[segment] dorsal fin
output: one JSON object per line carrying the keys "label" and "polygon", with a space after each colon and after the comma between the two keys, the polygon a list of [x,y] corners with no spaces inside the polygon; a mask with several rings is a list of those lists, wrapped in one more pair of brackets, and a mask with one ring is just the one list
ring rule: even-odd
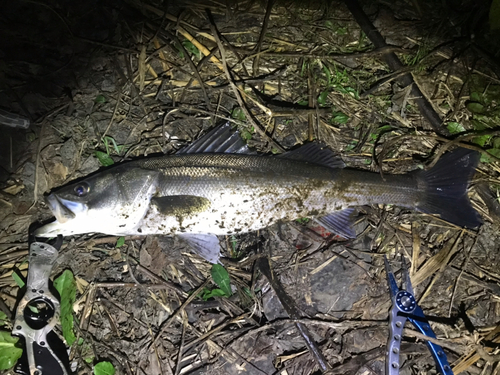
{"label": "dorsal fin", "polygon": [[240,136],[238,131],[232,132],[229,122],[225,123],[216,127],[199,139],[178,151],[177,154],[211,153],[221,153],[244,154],[255,154],[249,148]]}
{"label": "dorsal fin", "polygon": [[291,160],[295,160],[313,163],[332,168],[344,168],[345,164],[339,156],[325,146],[315,143],[309,143],[291,151],[282,154],[278,157]]}

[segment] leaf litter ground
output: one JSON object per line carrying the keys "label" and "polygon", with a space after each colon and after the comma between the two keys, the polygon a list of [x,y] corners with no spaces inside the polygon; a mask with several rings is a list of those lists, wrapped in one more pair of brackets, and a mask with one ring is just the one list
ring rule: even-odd
{"label": "leaf litter ground", "polygon": [[[232,289],[228,294],[226,277],[174,238],[155,236],[117,238],[97,234],[66,238],[53,277],[70,268],[76,277],[77,295],[74,308],[76,341],[69,353],[80,374],[91,374],[93,364],[107,360],[122,374],[320,374],[322,356],[334,374],[383,374],[390,302],[381,255],[386,254],[397,267],[397,253],[406,255],[417,296],[451,362],[455,373],[488,374],[499,373],[500,311],[498,205],[500,138],[497,130],[500,94],[499,67],[487,54],[492,38],[488,29],[478,29],[475,43],[465,43],[462,33],[482,11],[471,2],[459,8],[442,9],[434,3],[369,3],[363,8],[439,114],[449,135],[437,134],[418,110],[410,91],[400,85],[344,4],[272,2],[266,17],[266,4],[247,2],[187,2],[164,8],[153,1],[36,5],[19,2],[0,19],[9,33],[1,45],[5,55],[0,101],[5,109],[28,116],[34,123],[27,132],[2,128],[0,219],[1,307],[9,317],[19,290],[11,274],[26,275],[27,229],[31,222],[51,216],[43,201],[43,193],[106,165],[157,153],[172,153],[221,121],[232,121],[250,145],[261,152],[276,153],[315,139],[338,151],[349,166],[387,173],[404,173],[431,163],[435,154],[460,144],[485,151],[469,195],[485,222],[479,231],[463,230],[437,219],[393,206],[363,207],[356,241],[342,241],[307,219],[275,226],[256,233],[221,239]],[[435,374],[433,361],[418,333],[407,326],[402,347],[402,374]],[[317,344],[321,355],[314,357],[296,327],[307,327],[306,337]],[[264,259],[269,259],[271,278],[267,279]],[[213,27],[220,31],[219,45]],[[291,303],[283,308],[283,298]]]}

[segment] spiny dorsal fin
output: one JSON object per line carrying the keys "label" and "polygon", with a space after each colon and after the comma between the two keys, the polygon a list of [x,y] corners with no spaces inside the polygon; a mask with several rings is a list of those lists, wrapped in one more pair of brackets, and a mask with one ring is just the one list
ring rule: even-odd
{"label": "spiny dorsal fin", "polygon": [[252,154],[254,154],[242,139],[238,131],[232,131],[229,122],[228,122],[216,127],[199,139],[195,141],[190,145],[183,148],[176,153],[178,154],[212,153]]}
{"label": "spiny dorsal fin", "polygon": [[291,160],[296,160],[300,161],[313,163],[321,165],[332,168],[344,168],[345,164],[339,156],[325,146],[320,145],[316,143],[310,143],[305,145],[304,145],[295,150],[287,152],[283,154],[279,155],[279,157]]}

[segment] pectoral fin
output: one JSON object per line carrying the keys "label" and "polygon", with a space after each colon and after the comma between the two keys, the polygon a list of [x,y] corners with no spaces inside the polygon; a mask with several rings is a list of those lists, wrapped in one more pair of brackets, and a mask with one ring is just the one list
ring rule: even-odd
{"label": "pectoral fin", "polygon": [[337,211],[326,216],[319,218],[315,219],[317,222],[329,230],[333,233],[337,234],[347,239],[356,238],[356,234],[352,226],[352,215],[355,209],[353,208],[348,208],[343,210]]}
{"label": "pectoral fin", "polygon": [[220,256],[220,245],[217,236],[209,234],[179,234],[176,236],[189,245],[195,253],[199,255],[209,262],[214,264],[219,262]]}
{"label": "pectoral fin", "polygon": [[211,204],[209,199],[202,197],[190,195],[178,195],[176,196],[154,197],[151,199],[151,203],[156,206],[159,212],[167,216],[186,217],[192,214],[202,212],[209,208]]}

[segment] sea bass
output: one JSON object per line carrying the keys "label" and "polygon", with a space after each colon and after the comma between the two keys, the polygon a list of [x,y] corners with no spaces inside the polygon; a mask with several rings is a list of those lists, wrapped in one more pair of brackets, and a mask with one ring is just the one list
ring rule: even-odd
{"label": "sea bass", "polygon": [[306,217],[313,218],[333,232],[348,238],[356,236],[350,224],[354,207],[373,204],[392,204],[439,216],[443,219],[458,225],[473,228],[481,224],[481,217],[472,207],[467,195],[467,187],[480,158],[477,152],[461,148],[444,155],[433,168],[400,175],[383,175],[367,171],[350,169],[330,150],[315,143],[311,143],[279,156],[263,156],[251,152],[237,133],[230,132],[230,125],[226,124],[215,129],[177,154],[127,162],[96,173],[82,180],[61,188],[47,196],[46,201],[57,220],[42,227],[35,234],[39,236],[71,235],[95,232],[112,235],[142,235],[157,234],[176,235],[190,243],[198,253],[214,263],[219,258],[219,243],[216,236],[253,231],[267,227],[279,221],[284,222]]}

